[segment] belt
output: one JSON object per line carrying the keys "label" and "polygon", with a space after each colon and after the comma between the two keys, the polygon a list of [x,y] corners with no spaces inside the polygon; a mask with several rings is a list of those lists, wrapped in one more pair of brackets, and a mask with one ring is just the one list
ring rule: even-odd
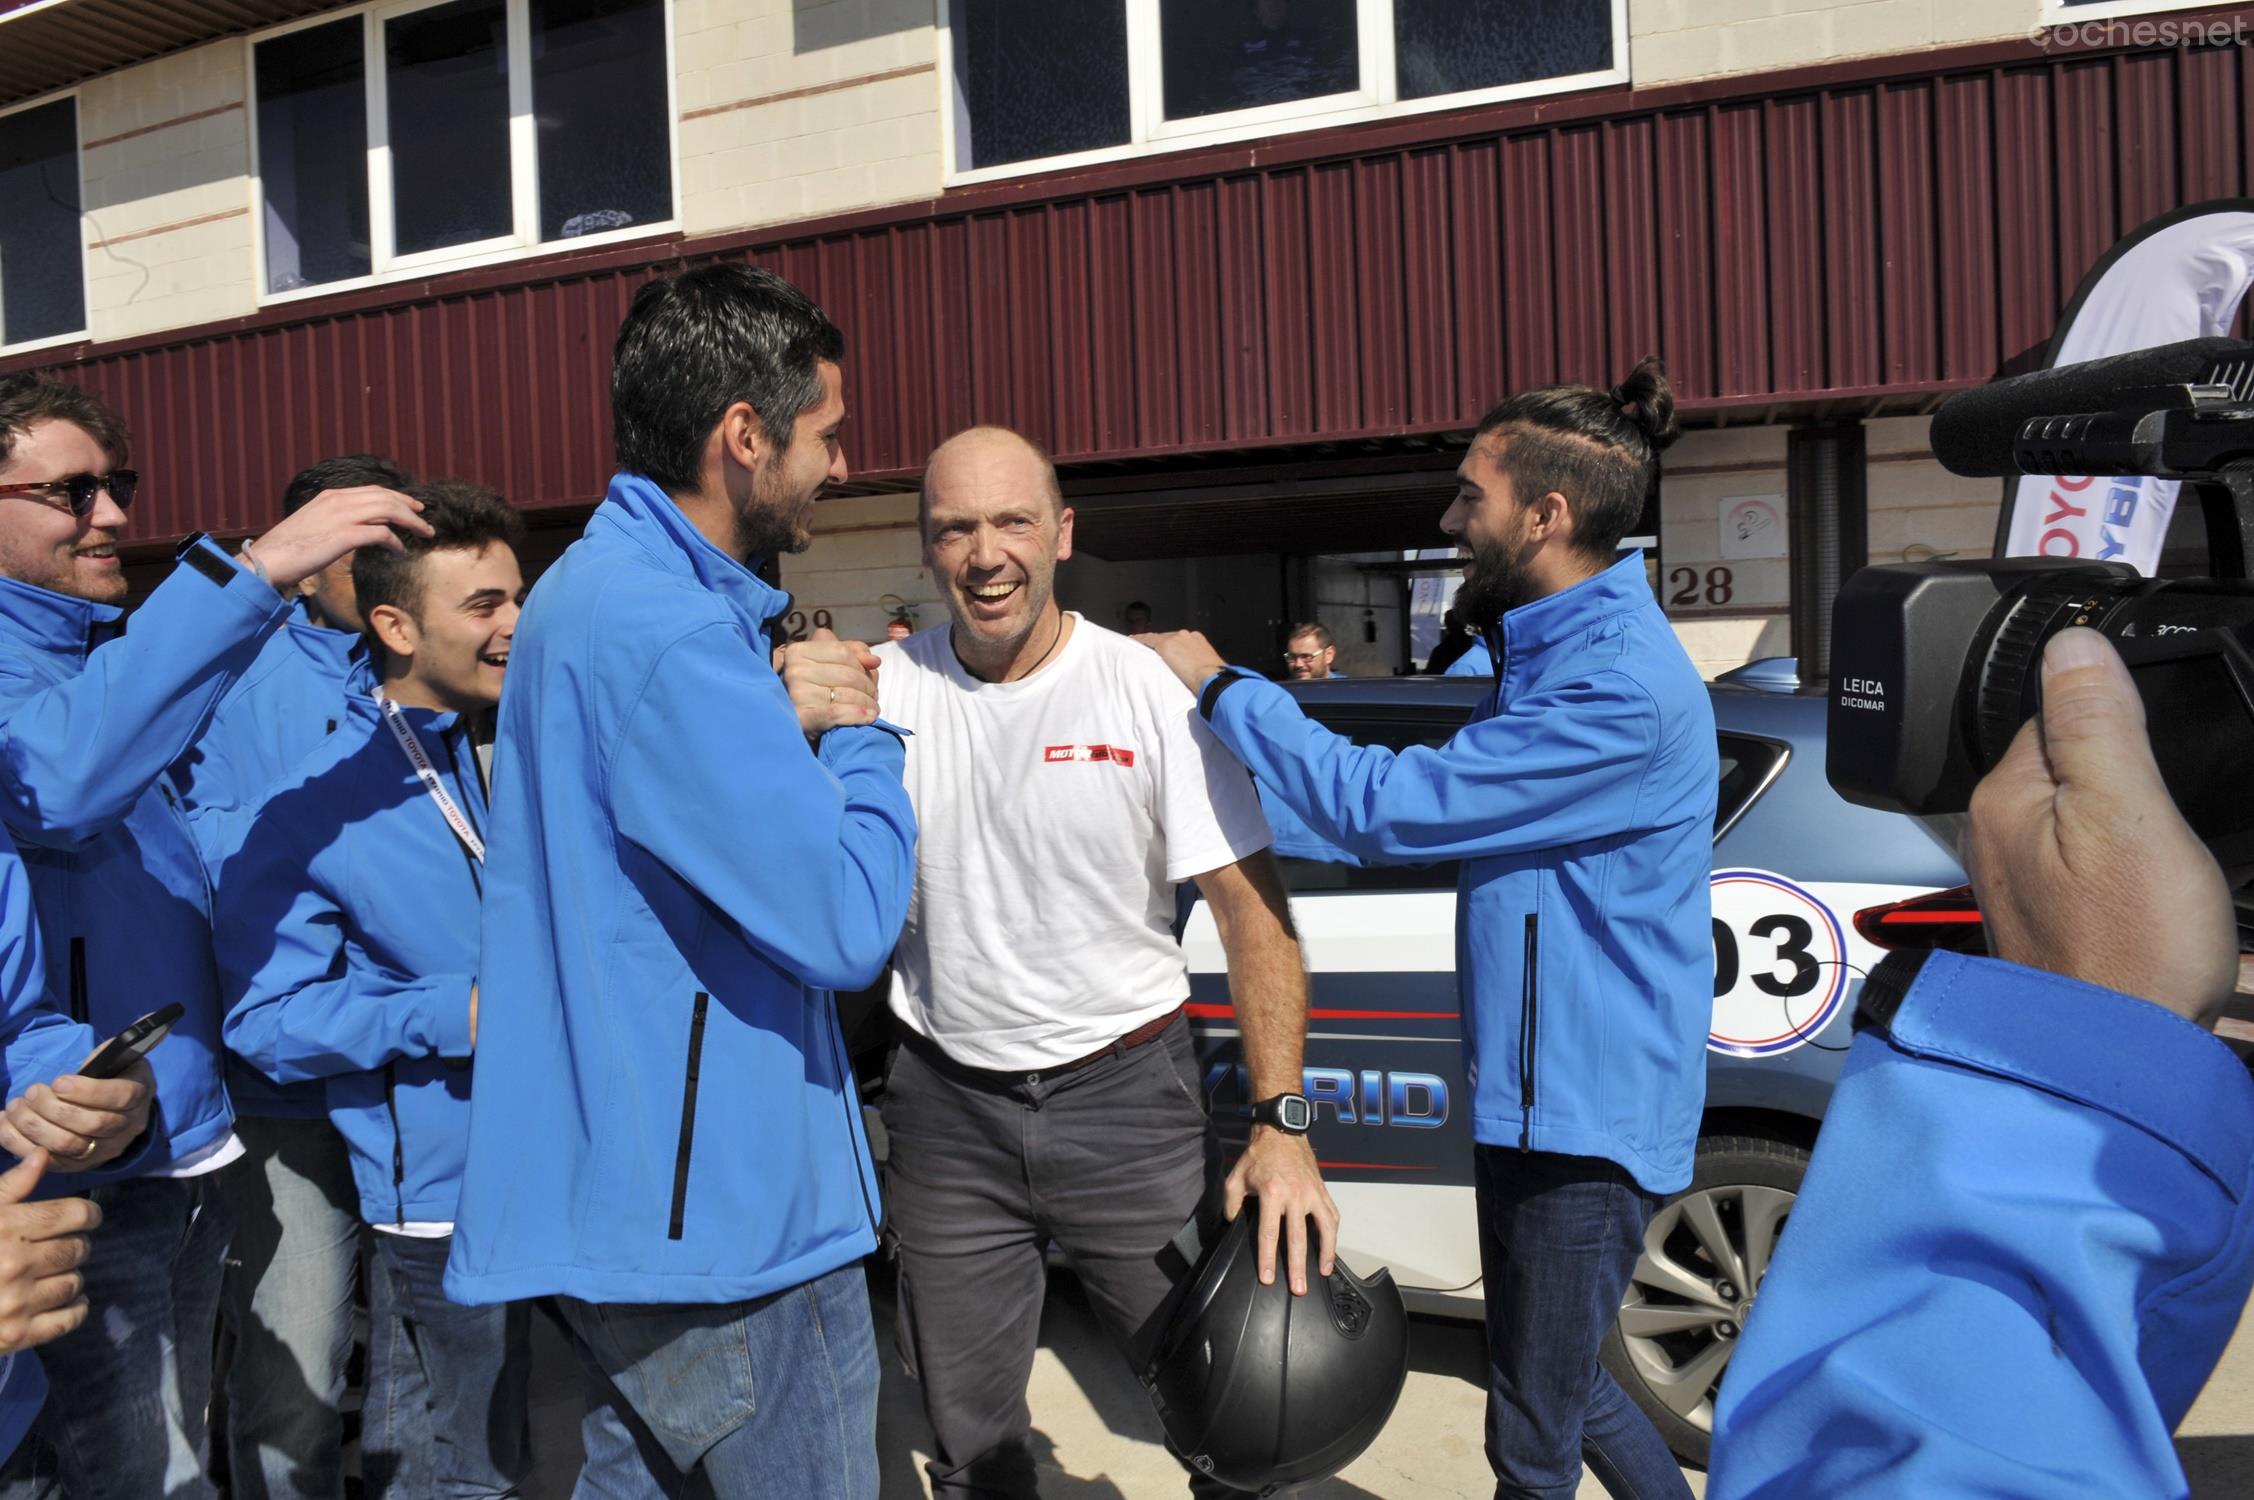
{"label": "belt", "polygon": [[1108,1044],[1079,1058],[1037,1069],[1015,1070],[996,1070],[972,1066],[953,1058],[937,1043],[910,1028],[901,1028],[903,1043],[941,1070],[967,1076],[976,1081],[1006,1086],[1021,1083],[1037,1083],[1070,1074],[1158,1040],[1186,1010],[1186,1002],[1132,1030]]}

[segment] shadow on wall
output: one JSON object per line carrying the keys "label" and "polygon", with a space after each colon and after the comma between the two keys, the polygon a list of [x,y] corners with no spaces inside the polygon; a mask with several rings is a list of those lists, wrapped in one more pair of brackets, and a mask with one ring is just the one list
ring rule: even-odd
{"label": "shadow on wall", "polygon": [[937,12],[936,0],[792,0],[793,53],[801,55],[880,36],[929,28],[936,24]]}

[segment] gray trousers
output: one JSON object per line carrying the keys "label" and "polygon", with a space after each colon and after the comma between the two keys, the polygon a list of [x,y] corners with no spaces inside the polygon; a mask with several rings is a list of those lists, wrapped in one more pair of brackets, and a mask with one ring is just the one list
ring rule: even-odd
{"label": "gray trousers", "polygon": [[[896,1054],[882,1105],[889,1146],[886,1201],[899,1252],[898,1339],[902,1357],[920,1384],[938,1455],[927,1467],[936,1500],[1037,1500],[1027,1392],[1045,1295],[1044,1247],[1052,1242],[1071,1264],[1108,1331],[1138,1370],[1160,1331],[1156,1323],[1183,1267],[1167,1245],[1213,1182],[1218,1155],[1185,1019],[1177,1019],[1161,1038],[1052,1079],[984,1073],[905,1046]],[[1222,1496],[1238,1492],[1193,1477],[1192,1494]]]}

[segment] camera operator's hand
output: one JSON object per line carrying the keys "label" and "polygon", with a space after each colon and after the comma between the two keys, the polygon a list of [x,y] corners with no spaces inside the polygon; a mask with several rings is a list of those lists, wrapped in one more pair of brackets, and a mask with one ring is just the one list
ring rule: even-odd
{"label": "camera operator's hand", "polygon": [[807,737],[815,739],[833,727],[871,724],[879,716],[875,673],[880,661],[863,642],[839,640],[830,630],[816,630],[808,640],[777,647],[776,665]]}
{"label": "camera operator's hand", "polygon": [[250,544],[252,554],[276,591],[286,595],[300,582],[363,546],[380,546],[395,552],[404,550],[395,527],[427,537],[433,534],[431,526],[420,517],[421,503],[393,490],[371,485],[324,491]]}
{"label": "camera operator's hand", "polygon": [[2237,929],[2229,891],[2217,864],[2178,812],[2161,779],[2148,739],[2142,702],[2126,667],[2109,642],[2095,631],[2071,627],[2050,640],[2042,664],[2042,712],[2028,723],[1973,796],[1964,853],[1996,956],[2151,1000],[2202,1026],[2211,1026],[2239,971]]}

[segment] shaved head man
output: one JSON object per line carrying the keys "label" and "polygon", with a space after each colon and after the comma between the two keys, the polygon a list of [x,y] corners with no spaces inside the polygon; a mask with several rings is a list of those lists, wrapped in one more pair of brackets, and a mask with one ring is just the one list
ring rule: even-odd
{"label": "shaved head man", "polygon": [[[1140,1361],[1176,1275],[1166,1244],[1205,1199],[1219,1162],[1184,1011],[1188,970],[1172,931],[1176,883],[1194,878],[1215,911],[1254,1087],[1266,1111],[1226,1185],[1223,1208],[1233,1218],[1249,1192],[1260,1199],[1262,1273],[1272,1280],[1280,1256],[1295,1291],[1329,1270],[1337,1216],[1304,1135],[1286,1131],[1281,1099],[1300,1096],[1307,983],[1256,794],[1195,718],[1194,701],[1152,652],[1057,605],[1056,567],[1071,556],[1073,519],[1046,454],[1016,432],[976,427],[943,443],[928,460],[919,511],[925,560],[949,609],[949,624],[876,649],[881,714],[910,731],[905,779],[920,825],[916,885],[895,961],[902,1040],[886,1089],[889,1212],[900,1241],[902,1336],[936,1437],[931,1489],[940,1500],[1037,1495],[1025,1399],[1045,1289],[1044,1243],[1066,1254],[1121,1348]],[[1235,1493],[1198,1477],[1195,1494]]]}

